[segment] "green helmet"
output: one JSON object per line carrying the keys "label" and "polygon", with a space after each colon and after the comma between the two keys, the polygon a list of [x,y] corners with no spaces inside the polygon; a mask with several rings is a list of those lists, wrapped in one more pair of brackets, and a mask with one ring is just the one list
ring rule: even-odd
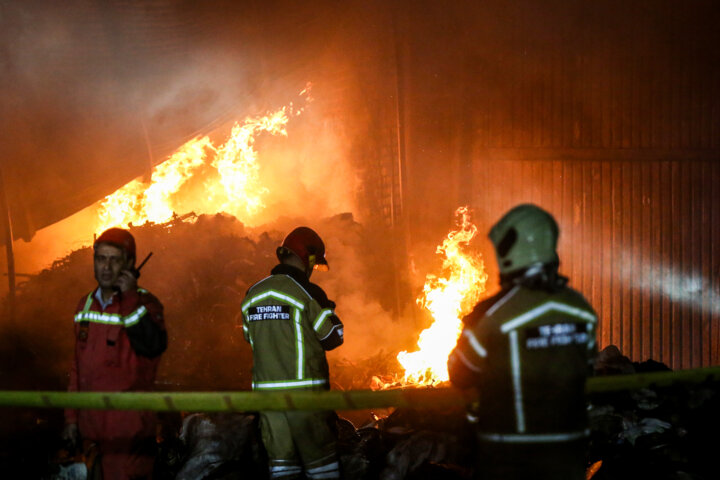
{"label": "green helmet", "polygon": [[495,247],[500,273],[507,274],[526,269],[532,265],[556,263],[559,261],[556,251],[559,230],[554,218],[546,211],[532,204],[523,204],[513,208],[499,221],[490,230],[489,237]]}

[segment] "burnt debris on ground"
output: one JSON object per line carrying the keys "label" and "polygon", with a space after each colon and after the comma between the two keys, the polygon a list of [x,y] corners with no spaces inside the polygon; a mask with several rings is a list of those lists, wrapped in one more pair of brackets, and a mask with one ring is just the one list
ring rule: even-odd
{"label": "burnt debris on ground", "polygon": [[[593,395],[590,412],[591,436],[587,460],[588,467],[595,466],[596,470],[592,478],[597,480],[650,478],[668,480],[711,479],[718,478],[714,456],[719,444],[716,433],[720,418],[720,384],[704,384]],[[340,457],[345,479],[353,480],[446,479],[460,480],[473,478],[474,436],[462,409],[437,411],[399,408],[387,416],[378,418],[367,414],[367,422],[356,425],[341,417],[337,418]],[[220,479],[264,478],[264,458],[256,424],[257,413],[229,413],[217,415],[195,414],[185,418],[181,431],[185,432],[197,425],[204,425],[205,437],[195,439],[183,434],[185,456],[175,454],[179,465],[203,466],[208,475],[196,478]],[[667,368],[656,362],[631,363],[634,372],[652,371]],[[222,455],[233,444],[243,444],[244,448],[235,450],[221,461]],[[176,478],[173,470],[165,469],[166,479]],[[253,471],[255,476],[246,476],[246,471]]]}

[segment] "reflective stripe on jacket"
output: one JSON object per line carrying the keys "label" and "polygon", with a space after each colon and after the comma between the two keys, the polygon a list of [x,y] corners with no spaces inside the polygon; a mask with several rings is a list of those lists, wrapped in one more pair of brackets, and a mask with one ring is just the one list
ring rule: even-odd
{"label": "reflective stripe on jacket", "polygon": [[[316,285],[304,281],[299,270],[281,265],[273,269],[273,274],[251,287],[242,303],[244,337],[253,348],[253,390],[299,389],[329,389],[329,374],[325,351],[323,344],[331,337],[338,337],[342,343],[343,327],[334,312],[334,305]],[[312,296],[308,289],[320,291]]]}
{"label": "reflective stripe on jacket", "polygon": [[[104,308],[95,297],[96,289],[80,300],[74,318],[75,344],[75,355],[70,374],[69,391],[107,391],[152,390],[161,353],[166,349],[167,335],[164,328],[163,307],[156,297],[145,290],[139,290],[114,294],[113,301]],[[111,438],[130,438],[139,433],[152,435],[154,426],[138,414],[128,415],[103,411],[83,410],[65,410],[66,423],[78,423],[81,432],[85,437],[97,440]],[[112,421],[117,417],[123,420]]]}
{"label": "reflective stripe on jacket", "polygon": [[587,436],[586,402],[584,389],[586,377],[591,370],[596,348],[596,314],[588,303],[578,292],[566,287],[554,292],[517,286],[480,304],[466,319],[466,325],[455,349],[448,360],[452,383],[462,387],[476,386],[481,393],[481,401],[477,413],[478,428],[481,440],[503,443],[550,443],[570,441]]}

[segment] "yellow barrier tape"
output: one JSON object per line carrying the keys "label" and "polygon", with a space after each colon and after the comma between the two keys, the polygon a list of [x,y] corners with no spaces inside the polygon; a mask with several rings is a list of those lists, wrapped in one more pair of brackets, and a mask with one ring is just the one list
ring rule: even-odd
{"label": "yellow barrier tape", "polygon": [[602,376],[589,378],[586,384],[586,391],[590,394],[596,394],[617,391],[641,389],[642,388],[667,387],[679,384],[698,384],[706,382],[720,382],[720,366],[693,369],[623,375]]}
{"label": "yellow barrier tape", "polygon": [[[475,399],[472,392],[449,388],[406,388],[380,391],[363,390],[341,391],[228,392],[67,392],[45,391],[0,391],[0,407],[16,407],[94,409],[212,412],[237,411],[338,410],[371,409],[393,407],[434,408],[461,407]],[[586,391],[590,394],[595,394],[651,387],[663,387],[686,383],[720,382],[720,367],[709,367],[698,369],[615,376],[595,377],[588,379]]]}
{"label": "yellow barrier tape", "polygon": [[208,412],[231,411],[341,410],[398,407],[430,408],[460,406],[465,405],[466,400],[463,392],[452,388],[409,388],[383,391],[360,390],[346,391],[240,392],[190,392],[174,393],[152,392],[65,392],[43,391],[0,391],[0,406],[44,407],[50,408],[97,409],[175,411],[203,411]]}

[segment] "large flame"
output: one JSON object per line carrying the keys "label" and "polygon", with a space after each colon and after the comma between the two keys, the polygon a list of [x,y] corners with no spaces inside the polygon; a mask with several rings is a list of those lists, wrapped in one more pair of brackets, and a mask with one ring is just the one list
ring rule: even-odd
{"label": "large flame", "polygon": [[[264,116],[248,117],[242,123],[236,122],[228,138],[220,147],[216,147],[208,136],[198,137],[186,143],[166,160],[154,168],[149,183],[137,178],[104,199],[99,207],[97,233],[111,227],[124,227],[131,224],[140,225],[148,222],[161,223],[168,222],[176,215],[192,212],[199,214],[226,212],[249,224],[264,208],[263,198],[269,190],[261,184],[255,140],[260,133],[287,136],[286,126],[291,115],[299,115],[304,108],[294,109],[292,103]],[[307,88],[300,93],[309,102],[309,83]]]}
{"label": "large flame", "polygon": [[172,207],[173,196],[186,182],[197,168],[204,165],[207,151],[212,146],[208,137],[192,139],[184,145],[167,160],[155,167],[149,184],[144,183],[141,179],[135,179],[107,197],[101,203],[98,214],[99,218],[98,233],[114,226],[126,226],[131,223],[138,225],[148,222],[162,223],[171,219],[174,211]]}
{"label": "large flame", "polygon": [[427,274],[422,295],[417,299],[418,304],[429,311],[434,319],[432,325],[420,334],[418,342],[419,351],[409,353],[405,351],[399,353],[397,359],[406,371],[402,382],[423,385],[434,385],[448,380],[447,360],[462,330],[462,318],[471,311],[485,290],[487,275],[480,255],[462,251],[477,234],[477,227],[471,223],[467,207],[459,207],[455,214],[458,219],[458,229],[451,231],[441,245],[437,247],[437,253],[443,255],[442,273],[439,275]]}

